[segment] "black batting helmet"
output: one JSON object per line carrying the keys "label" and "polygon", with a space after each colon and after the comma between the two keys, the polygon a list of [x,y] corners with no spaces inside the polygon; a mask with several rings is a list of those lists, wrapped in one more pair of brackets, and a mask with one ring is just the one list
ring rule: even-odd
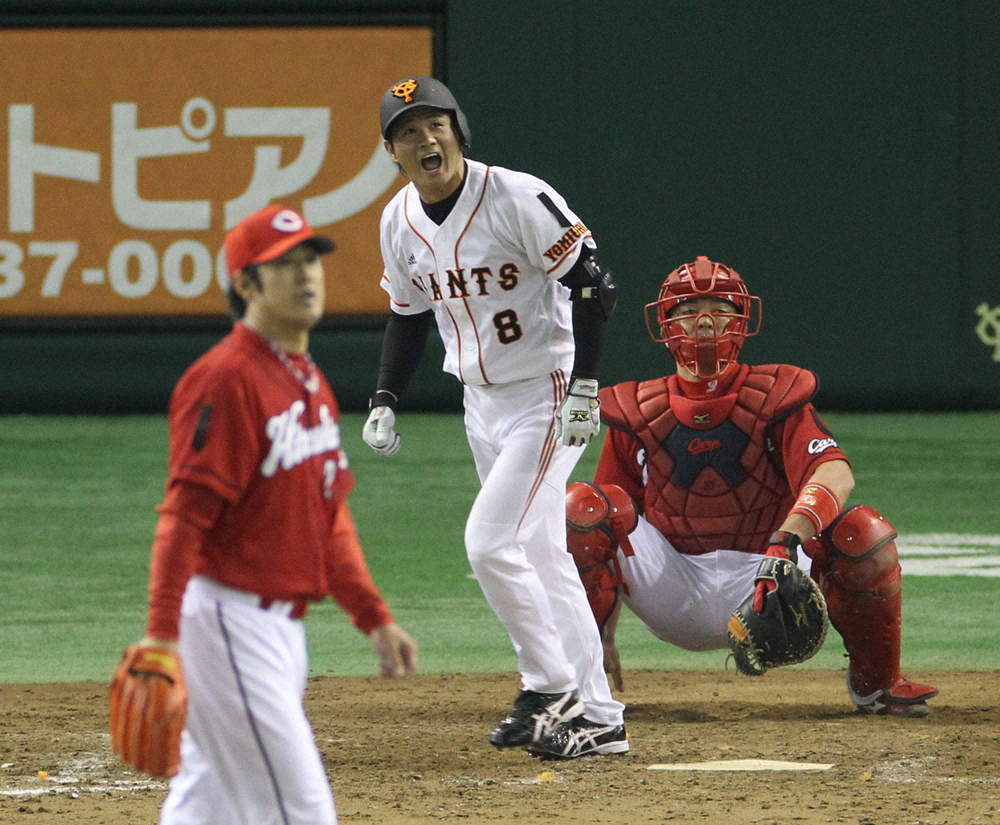
{"label": "black batting helmet", "polygon": [[442,82],[430,77],[416,76],[401,80],[391,86],[382,97],[380,108],[380,125],[383,138],[389,141],[392,124],[407,111],[419,107],[429,107],[446,111],[452,116],[453,125],[461,146],[469,148],[471,140],[471,134],[467,120],[450,90]]}

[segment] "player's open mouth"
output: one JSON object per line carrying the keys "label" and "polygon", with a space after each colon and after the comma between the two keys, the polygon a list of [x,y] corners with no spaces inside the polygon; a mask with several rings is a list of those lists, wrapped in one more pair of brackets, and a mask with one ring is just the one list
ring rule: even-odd
{"label": "player's open mouth", "polygon": [[442,157],[437,152],[426,156],[421,159],[421,164],[424,170],[430,172],[436,171],[441,168],[443,161]]}

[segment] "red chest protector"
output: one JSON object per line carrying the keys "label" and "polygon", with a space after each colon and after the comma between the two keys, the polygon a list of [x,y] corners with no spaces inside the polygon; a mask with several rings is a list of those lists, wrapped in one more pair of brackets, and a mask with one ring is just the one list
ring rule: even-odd
{"label": "red chest protector", "polygon": [[789,365],[742,366],[727,396],[710,399],[691,399],[677,392],[676,377],[618,384],[601,392],[601,413],[608,426],[633,434],[645,447],[647,479],[645,488],[644,515],[681,553],[697,555],[723,548],[762,554],[769,538],[793,504],[795,498],[780,463],[780,445],[771,442],[770,428],[809,402],[818,385],[812,372]]}

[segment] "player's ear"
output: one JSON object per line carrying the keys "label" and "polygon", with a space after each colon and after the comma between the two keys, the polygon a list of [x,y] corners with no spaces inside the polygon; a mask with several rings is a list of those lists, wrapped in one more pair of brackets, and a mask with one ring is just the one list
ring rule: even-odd
{"label": "player's ear", "polygon": [[250,267],[239,271],[233,278],[233,286],[238,295],[246,302],[252,293],[258,292],[262,289],[258,273],[254,267]]}
{"label": "player's ear", "polygon": [[241,270],[232,275],[232,285],[234,290],[239,296],[245,300],[248,285],[247,283],[246,270]]}
{"label": "player's ear", "polygon": [[406,177],[406,174],[402,166],[395,155],[393,143],[389,140],[384,140],[384,148],[396,166],[400,174]]}

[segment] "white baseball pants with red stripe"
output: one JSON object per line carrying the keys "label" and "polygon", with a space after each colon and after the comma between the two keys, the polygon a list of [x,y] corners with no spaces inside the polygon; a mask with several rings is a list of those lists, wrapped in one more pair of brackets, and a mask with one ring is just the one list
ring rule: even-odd
{"label": "white baseball pants with red stripe", "polygon": [[503,624],[514,646],[523,688],[550,694],[578,688],[588,719],[600,724],[622,724],[624,705],[613,698],[603,666],[603,651],[599,633],[574,563],[566,548],[565,493],[569,477],[583,450],[579,447],[566,447],[555,441],[554,412],[567,387],[564,372],[502,385],[465,386],[465,424],[481,485],[466,524],[465,543],[471,567],[490,606]]}

